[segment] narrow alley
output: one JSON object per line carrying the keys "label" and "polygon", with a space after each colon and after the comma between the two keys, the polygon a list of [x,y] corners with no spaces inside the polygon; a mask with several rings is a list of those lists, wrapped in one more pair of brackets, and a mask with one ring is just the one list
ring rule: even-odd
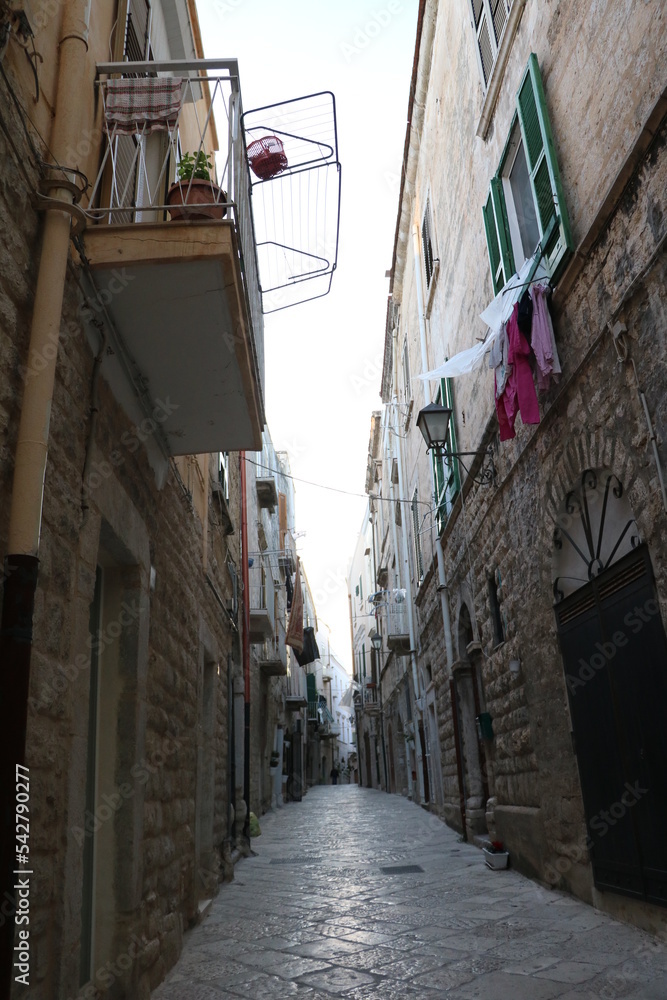
{"label": "narrow alley", "polygon": [[217,1000],[221,998],[286,998],[375,1000],[455,998],[497,1000],[582,1000],[586,999],[663,1000],[667,994],[667,952],[653,937],[613,919],[561,892],[545,889],[514,871],[489,871],[478,848],[462,843],[452,830],[405,799],[352,785],[314,787],[303,801],[261,818],[262,835],[252,842],[257,855],[237,863],[234,882],[222,888],[205,920],[186,938],[182,956],[164,983],[152,995],[155,1000]]}

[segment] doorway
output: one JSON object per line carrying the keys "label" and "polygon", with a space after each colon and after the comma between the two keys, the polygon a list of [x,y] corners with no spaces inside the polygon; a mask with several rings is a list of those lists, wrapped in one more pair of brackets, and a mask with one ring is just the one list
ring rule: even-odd
{"label": "doorway", "polygon": [[565,673],[594,880],[596,887],[667,906],[667,866],[664,849],[664,831],[667,825],[667,727],[667,645],[648,547],[642,544],[622,486],[614,475],[586,470],[579,487],[568,495],[569,522],[564,519],[555,531],[555,613]]}

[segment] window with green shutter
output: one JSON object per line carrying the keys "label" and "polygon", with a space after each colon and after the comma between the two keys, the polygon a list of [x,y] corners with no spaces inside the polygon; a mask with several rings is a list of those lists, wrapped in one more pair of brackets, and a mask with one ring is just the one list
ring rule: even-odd
{"label": "window with green shutter", "polygon": [[530,57],[516,99],[516,111],[497,172],[492,181],[483,213],[494,291],[498,292],[517,269],[539,249],[543,255],[542,260],[549,270],[552,282],[556,280],[573,248],[573,243],[537,57],[533,52]]}
{"label": "window with green shutter", "polygon": [[[460,489],[460,476],[457,458],[447,461],[433,449],[432,453],[432,460],[434,491],[434,502],[438,532],[442,531],[450,515],[454,501]],[[440,386],[435,402],[453,410],[453,399],[451,379],[441,379]],[[453,411],[448,430],[447,449],[450,454],[457,451],[457,443]]]}

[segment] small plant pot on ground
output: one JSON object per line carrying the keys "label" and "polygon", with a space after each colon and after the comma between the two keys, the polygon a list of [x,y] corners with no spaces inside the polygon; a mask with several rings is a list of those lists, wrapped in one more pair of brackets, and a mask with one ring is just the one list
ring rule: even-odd
{"label": "small plant pot on ground", "polygon": [[490,845],[482,847],[486,866],[493,870],[502,870],[508,868],[509,860],[509,852],[503,848],[499,849]]}
{"label": "small plant pot on ground", "polygon": [[192,180],[184,180],[178,181],[171,186],[167,195],[167,201],[172,221],[200,221],[204,219],[220,220],[226,215],[227,209],[225,203],[227,199],[226,193],[211,181],[193,178]]}

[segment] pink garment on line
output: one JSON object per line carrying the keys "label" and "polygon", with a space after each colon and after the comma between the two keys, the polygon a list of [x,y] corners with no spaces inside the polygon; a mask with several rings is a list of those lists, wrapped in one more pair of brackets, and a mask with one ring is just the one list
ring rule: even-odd
{"label": "pink garment on line", "polygon": [[552,380],[557,381],[561,372],[561,368],[557,351],[552,323],[546,299],[548,288],[543,285],[536,285],[531,288],[531,296],[533,303],[533,308],[531,341],[537,364],[537,376],[538,390],[543,391],[549,389]]}
{"label": "pink garment on line", "polygon": [[500,440],[504,441],[515,437],[514,424],[518,412],[524,424],[536,424],[540,423],[539,406],[528,356],[532,349],[519,329],[517,321],[518,311],[518,303],[516,303],[507,326],[507,333],[509,342],[508,361],[513,366],[504,391],[496,400],[496,408],[500,429]]}

